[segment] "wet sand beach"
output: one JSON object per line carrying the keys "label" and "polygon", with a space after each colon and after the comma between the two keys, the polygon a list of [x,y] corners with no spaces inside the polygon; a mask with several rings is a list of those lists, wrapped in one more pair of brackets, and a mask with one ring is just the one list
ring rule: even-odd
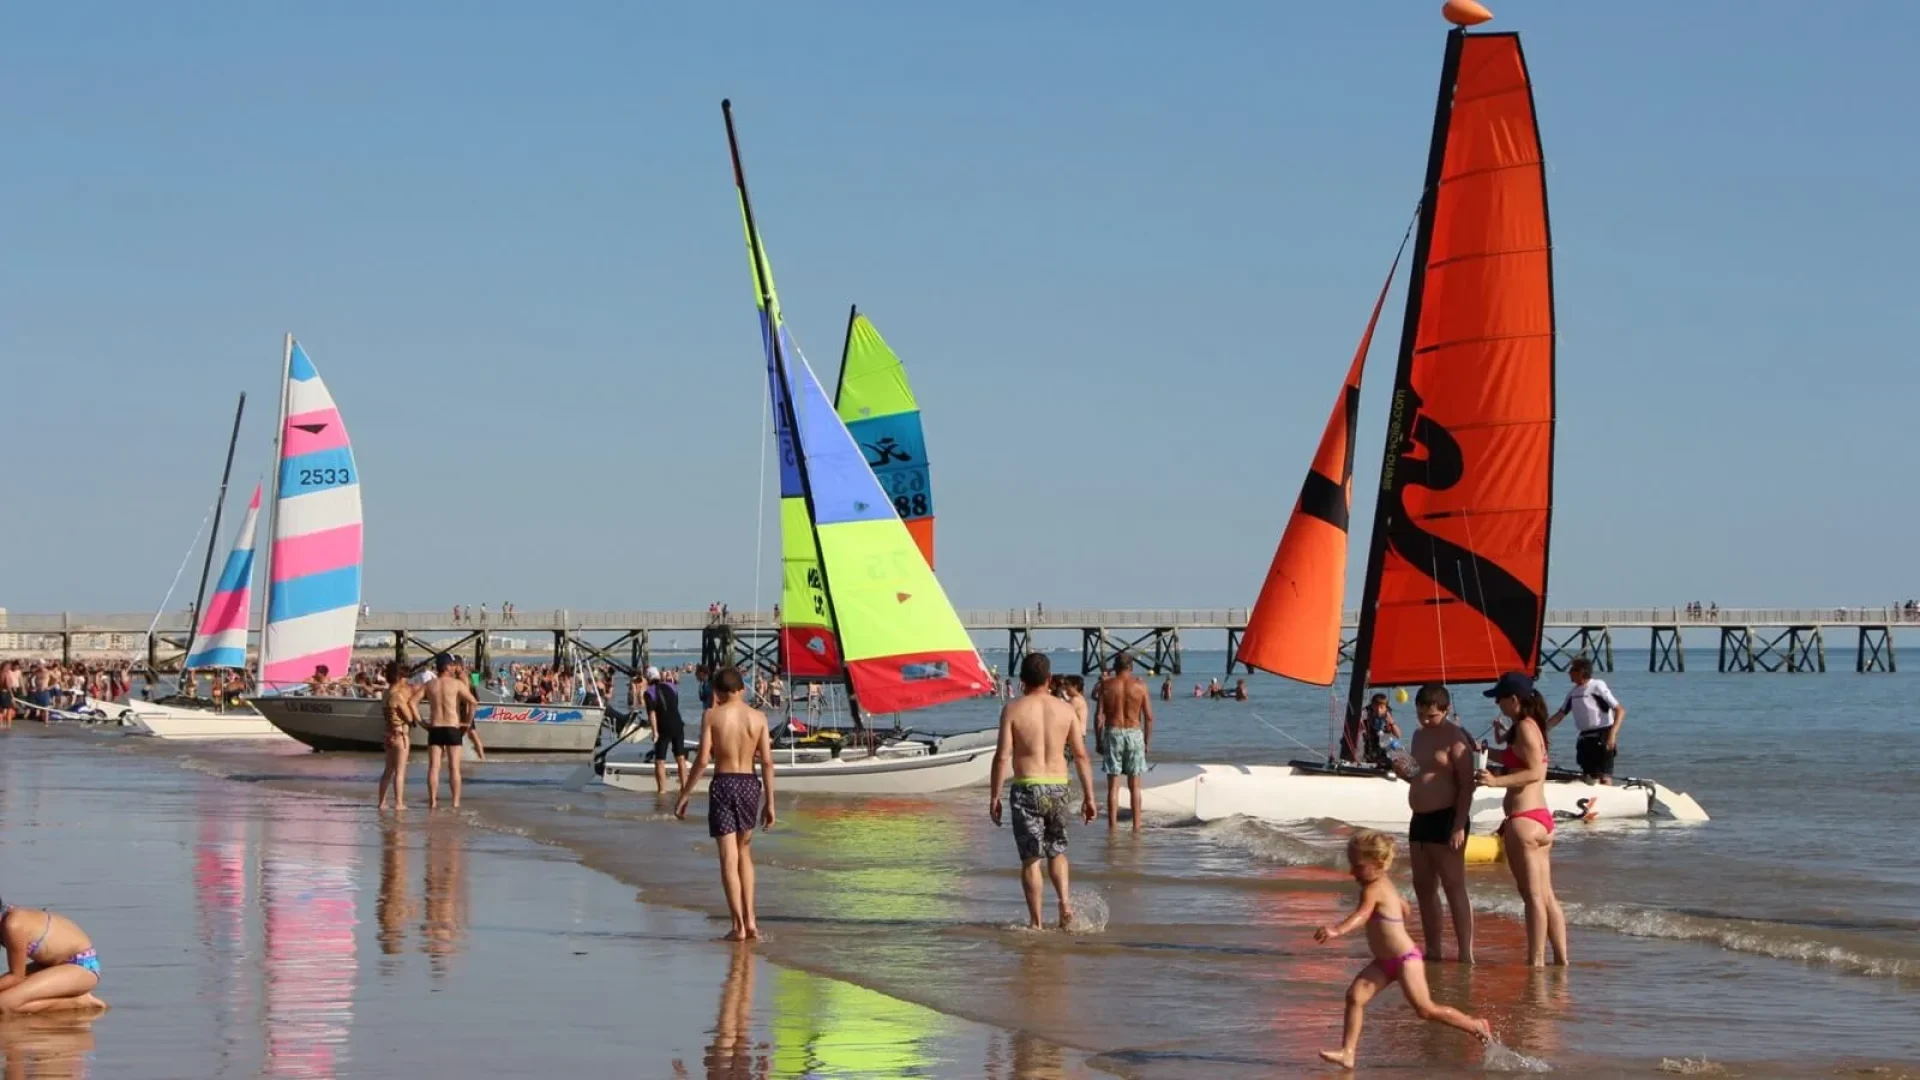
{"label": "wet sand beach", "polygon": [[[171,744],[105,732],[36,730],[29,724],[5,742],[4,894],[72,914],[100,941],[113,1012],[92,1026],[98,1060],[185,1063],[174,1075],[297,1075],[303,1052],[349,1076],[436,1065],[435,1052],[507,1071],[596,1064],[643,1076],[697,1075],[746,1036],[767,1076],[1240,1077],[1331,1074],[1313,1055],[1338,1041],[1341,993],[1364,962],[1358,942],[1314,945],[1311,930],[1350,908],[1338,822],[1282,827],[1238,819],[1199,825],[1151,821],[1143,832],[1073,829],[1075,899],[1098,933],[1026,934],[1011,836],[987,823],[984,788],[923,797],[782,796],[780,826],[756,840],[763,930],[750,965],[713,940],[726,928],[700,798],[683,824],[655,797],[567,783],[577,761],[490,762],[471,767],[466,810],[427,814],[416,762],[406,817],[396,828],[371,810],[379,758],[264,746]],[[1905,730],[1914,677],[1777,679],[1619,674],[1611,681],[1632,707],[1622,767],[1697,795],[1716,819],[1695,829],[1627,821],[1561,830],[1553,872],[1572,925],[1572,969],[1526,970],[1517,904],[1504,866],[1471,867],[1481,965],[1430,968],[1436,998],[1489,1018],[1507,1044],[1574,1076],[1736,1075],[1759,1077],[1920,1075],[1920,956],[1912,850],[1885,815],[1920,764]],[[1258,678],[1253,702],[1158,701],[1157,759],[1275,761],[1291,756],[1254,713],[1310,738],[1325,698]],[[1473,1076],[1486,1069],[1472,1041],[1421,1022],[1390,992],[1369,1010],[1362,1069]],[[980,701],[915,718],[946,731],[990,723],[996,703]],[[184,979],[193,1010],[182,1026],[168,988]],[[1846,715],[1848,738],[1824,737],[1820,716]]]}
{"label": "wet sand beach", "polygon": [[448,811],[377,815],[367,803],[291,789],[242,770],[231,780],[194,764],[231,748],[204,746],[184,754],[152,741],[23,725],[0,743],[0,888],[11,902],[47,906],[79,921],[101,951],[104,1016],[0,1018],[0,1054],[6,1077],[308,1077],[426,1075],[550,1076],[589,1071],[643,1077],[1090,1075],[1079,1055],[769,961],[752,950],[711,940],[725,927],[696,912],[635,902],[635,890],[583,866],[571,854]]}

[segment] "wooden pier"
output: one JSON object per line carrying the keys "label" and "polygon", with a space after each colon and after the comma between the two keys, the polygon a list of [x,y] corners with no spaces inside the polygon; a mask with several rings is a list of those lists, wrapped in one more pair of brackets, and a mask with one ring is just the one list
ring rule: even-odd
{"label": "wooden pier", "polygon": [[[1920,627],[1920,617],[1892,607],[1725,608],[1698,614],[1682,608],[1550,608],[1542,651],[1542,668],[1560,671],[1576,657],[1587,656],[1599,671],[1614,671],[1614,644],[1626,630],[1647,633],[1649,672],[1685,672],[1684,631],[1716,636],[1718,672],[1825,672],[1827,637],[1836,634],[1853,637],[1856,672],[1895,672],[1894,630]],[[454,618],[451,612],[369,612],[358,621],[362,638],[379,637],[398,659],[418,652],[472,652],[480,669],[512,639],[551,643],[556,661],[575,654],[629,672],[646,667],[657,635],[698,635],[702,656],[764,671],[777,662],[777,625],[770,612],[732,613],[722,621],[703,611],[583,611],[543,610]],[[1098,672],[1123,650],[1152,675],[1183,673],[1183,633],[1225,633],[1229,658],[1237,648],[1249,614],[1245,608],[1185,609],[1063,609],[1033,608],[961,610],[962,623],[977,636],[1004,640],[1009,671],[1032,646],[1034,634],[1071,633],[1080,638],[1082,673]],[[191,614],[183,610],[154,619],[153,614],[0,614],[0,652],[57,654],[67,661],[84,652],[139,653],[154,671],[175,671],[186,650]],[[1350,631],[1357,623],[1357,612],[1344,619]],[[1350,640],[1343,644],[1343,659],[1350,655]]]}

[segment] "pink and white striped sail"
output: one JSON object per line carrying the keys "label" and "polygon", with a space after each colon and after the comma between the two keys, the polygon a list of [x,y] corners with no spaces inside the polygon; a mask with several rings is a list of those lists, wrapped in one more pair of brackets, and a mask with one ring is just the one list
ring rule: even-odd
{"label": "pink and white striped sail", "polygon": [[207,604],[185,663],[188,669],[244,668],[251,611],[251,587],[256,529],[261,502],[261,488],[257,485],[233,546],[226,558],[213,595]]}
{"label": "pink and white striped sail", "polygon": [[265,690],[284,689],[302,684],[324,666],[333,679],[347,674],[361,599],[362,509],[358,474],[348,436],[334,402],[301,345],[290,346],[270,567],[259,684]]}

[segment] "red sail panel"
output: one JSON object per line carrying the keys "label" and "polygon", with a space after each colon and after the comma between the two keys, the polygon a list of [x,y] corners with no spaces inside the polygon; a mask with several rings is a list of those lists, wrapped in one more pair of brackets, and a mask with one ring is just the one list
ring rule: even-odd
{"label": "red sail panel", "polygon": [[1506,670],[1537,672],[1547,579],[1552,477],[1555,351],[1550,242],[1542,155],[1528,74],[1517,34],[1462,35],[1425,261],[1414,268],[1422,283],[1411,356],[1403,359],[1388,423],[1398,442],[1383,471],[1386,542],[1379,580],[1367,681],[1375,685],[1492,680]]}
{"label": "red sail panel", "polygon": [[1236,661],[1279,675],[1312,684],[1331,685],[1339,663],[1356,424],[1363,373],[1371,342],[1400,258],[1398,252],[1376,301],[1308,473],[1242,637]]}

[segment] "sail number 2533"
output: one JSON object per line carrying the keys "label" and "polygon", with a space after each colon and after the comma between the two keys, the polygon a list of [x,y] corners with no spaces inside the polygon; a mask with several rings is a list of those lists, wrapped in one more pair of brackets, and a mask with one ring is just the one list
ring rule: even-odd
{"label": "sail number 2533", "polygon": [[321,468],[303,468],[298,470],[297,484],[302,487],[351,483],[350,470],[344,467],[323,467]]}

